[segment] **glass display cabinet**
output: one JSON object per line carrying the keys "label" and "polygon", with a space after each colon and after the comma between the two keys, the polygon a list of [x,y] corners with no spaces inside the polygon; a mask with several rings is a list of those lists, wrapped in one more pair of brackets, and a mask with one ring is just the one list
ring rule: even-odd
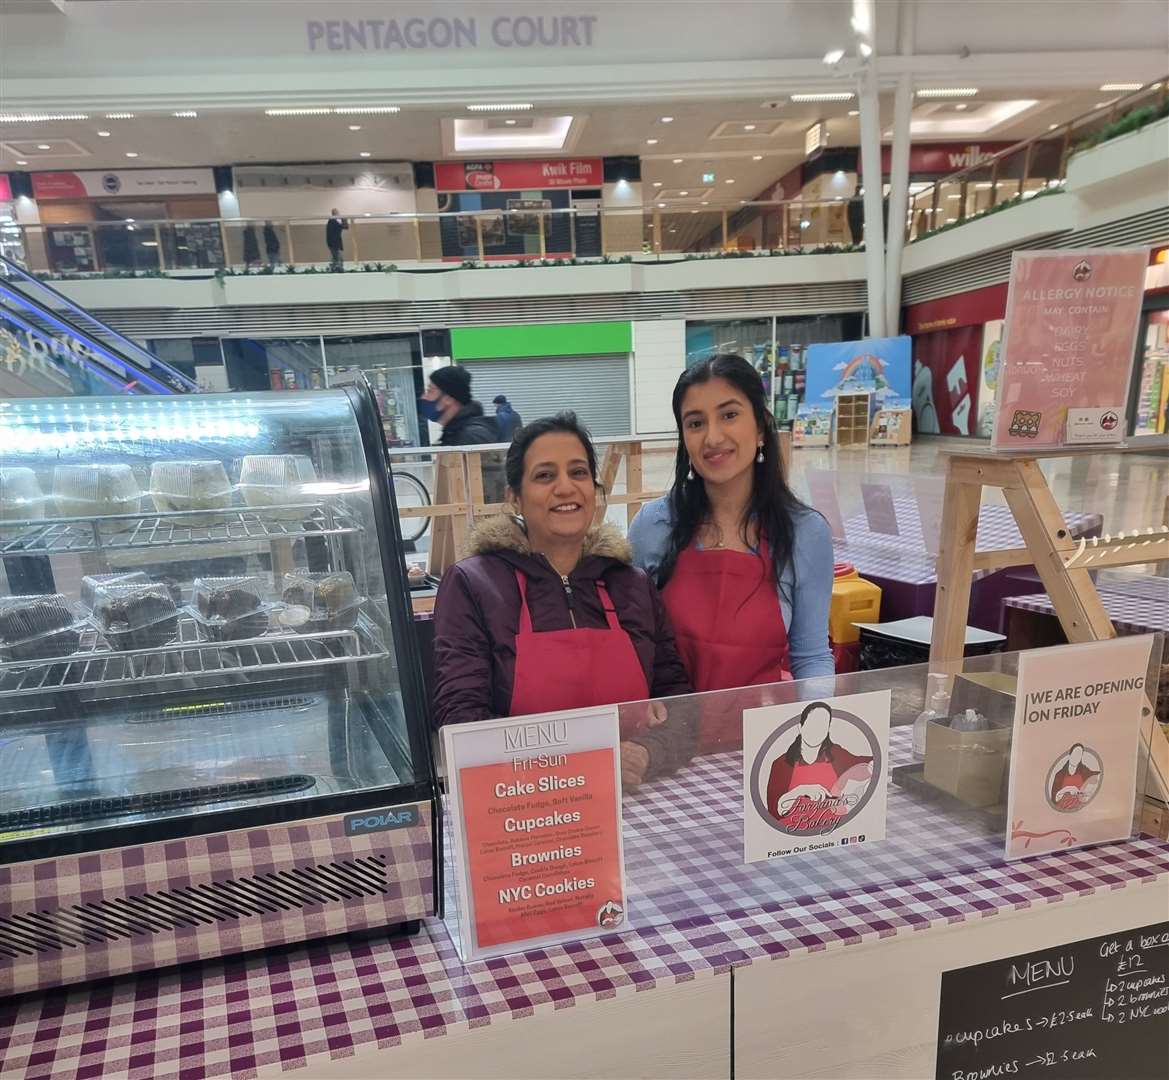
{"label": "glass display cabinet", "polygon": [[329,391],[150,398],[0,400],[0,995],[336,933],[408,927],[437,909],[436,798],[423,688],[406,595],[405,569],[379,416],[368,386]]}

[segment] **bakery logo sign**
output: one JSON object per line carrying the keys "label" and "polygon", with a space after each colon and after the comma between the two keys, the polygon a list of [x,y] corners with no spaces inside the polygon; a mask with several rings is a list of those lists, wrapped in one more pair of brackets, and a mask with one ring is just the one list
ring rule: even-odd
{"label": "bakery logo sign", "polygon": [[310,53],[356,53],[394,51],[430,51],[490,49],[532,49],[536,48],[589,49],[595,47],[601,18],[591,14],[534,14],[521,10],[486,18],[433,15],[384,19],[312,19],[305,22],[307,49]]}
{"label": "bakery logo sign", "polygon": [[1075,281],[1080,282],[1087,280],[1092,275],[1092,266],[1087,260],[1083,260],[1076,264],[1072,271],[1072,275]]}
{"label": "bakery logo sign", "polygon": [[52,337],[14,326],[0,326],[0,364],[14,375],[60,372],[62,365],[80,367],[96,363],[120,377],[126,376],[126,370],[79,339],[68,334]]}

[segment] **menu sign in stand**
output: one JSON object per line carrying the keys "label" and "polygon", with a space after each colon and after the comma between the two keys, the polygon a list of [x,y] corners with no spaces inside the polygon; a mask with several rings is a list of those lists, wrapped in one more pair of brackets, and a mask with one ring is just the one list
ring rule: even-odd
{"label": "menu sign in stand", "polygon": [[458,897],[456,946],[465,961],[607,933],[626,925],[626,898],[622,838],[619,724],[615,706],[536,716],[500,719],[445,727],[443,733]]}
{"label": "menu sign in stand", "polygon": [[1140,248],[1013,252],[1001,351],[1001,370],[992,443],[993,449],[1027,451],[1090,444],[1120,444],[1127,430],[1126,409],[1149,250]]}
{"label": "menu sign in stand", "polygon": [[1009,781],[1006,859],[1020,858],[1087,844],[1126,839],[1132,832],[1142,727],[1151,728],[1152,719],[1145,692],[1153,642],[1152,635],[1022,653],[1019,658]]}
{"label": "menu sign in stand", "polygon": [[942,973],[936,1068],[936,1080],[970,1080],[1003,1077],[1078,1080],[1162,1080],[1169,1075],[1169,924],[1165,922]]}

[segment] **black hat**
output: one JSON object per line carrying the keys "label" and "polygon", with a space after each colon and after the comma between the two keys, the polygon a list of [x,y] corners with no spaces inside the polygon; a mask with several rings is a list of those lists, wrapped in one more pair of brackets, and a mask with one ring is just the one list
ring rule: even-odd
{"label": "black hat", "polygon": [[471,375],[462,365],[452,365],[438,368],[430,374],[429,379],[440,391],[464,405],[469,403],[471,399]]}
{"label": "black hat", "polygon": [[493,404],[500,405],[506,403],[507,399],[505,395],[499,393],[493,400]]}

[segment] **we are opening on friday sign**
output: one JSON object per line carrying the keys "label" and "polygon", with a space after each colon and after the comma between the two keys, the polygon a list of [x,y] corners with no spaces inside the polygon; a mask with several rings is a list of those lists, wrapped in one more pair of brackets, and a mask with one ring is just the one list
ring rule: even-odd
{"label": "we are opening on friday sign", "polygon": [[626,896],[622,840],[619,723],[615,706],[452,726],[443,730],[458,887],[458,945],[465,961],[617,930],[626,925]]}

